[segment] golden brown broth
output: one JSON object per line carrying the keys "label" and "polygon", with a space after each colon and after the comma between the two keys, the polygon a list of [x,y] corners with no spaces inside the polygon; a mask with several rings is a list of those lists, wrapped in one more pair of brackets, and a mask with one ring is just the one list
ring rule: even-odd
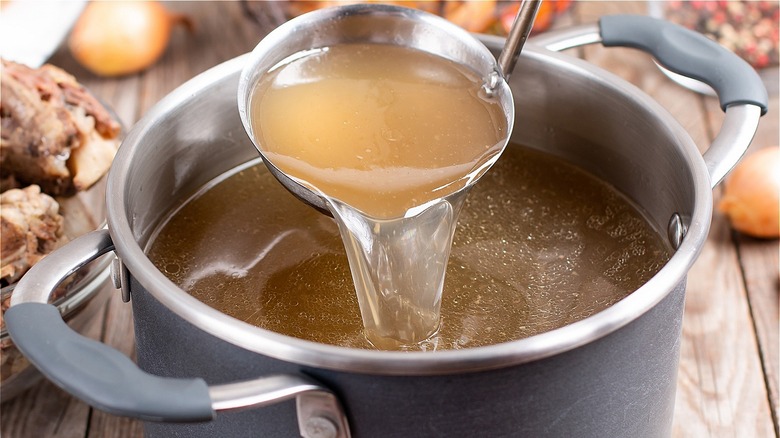
{"label": "golden brown broth", "polygon": [[424,52],[402,47],[373,44],[343,44],[315,51],[284,64],[262,79],[253,93],[250,115],[258,145],[272,163],[287,174],[309,183],[323,193],[376,218],[403,217],[407,210],[451,193],[464,186],[462,179],[498,153],[506,136],[506,123],[501,106],[494,100],[484,98],[481,78],[452,62]]}
{"label": "golden brown broth", "polygon": [[[473,190],[461,214],[449,262],[443,295],[441,331],[420,347],[424,349],[454,349],[485,345],[523,338],[567,325],[607,308],[647,281],[670,257],[665,243],[630,203],[614,189],[582,171],[553,157],[512,145]],[[149,257],[171,280],[203,302],[231,316],[283,334],[319,342],[361,348],[372,348],[363,335],[361,318],[342,242],[335,223],[292,197],[258,164],[232,175],[185,204],[162,227],[149,248]]]}

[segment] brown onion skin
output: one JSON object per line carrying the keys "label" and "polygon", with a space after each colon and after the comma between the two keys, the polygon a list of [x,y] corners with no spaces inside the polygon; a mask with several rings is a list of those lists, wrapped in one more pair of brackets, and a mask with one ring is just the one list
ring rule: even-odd
{"label": "brown onion skin", "polygon": [[761,149],[743,159],[735,168],[725,181],[723,197],[718,205],[718,210],[727,215],[733,228],[744,234],[759,238],[771,239],[780,237],[780,148],[775,146]]}

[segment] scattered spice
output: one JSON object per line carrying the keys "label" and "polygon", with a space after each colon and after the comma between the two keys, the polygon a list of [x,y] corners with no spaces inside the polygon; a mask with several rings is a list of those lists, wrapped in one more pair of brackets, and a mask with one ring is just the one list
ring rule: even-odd
{"label": "scattered spice", "polygon": [[666,19],[706,35],[743,58],[755,68],[759,69],[778,64],[780,55],[778,45],[778,21],[780,17],[780,2],[774,1],[682,1],[674,0],[666,4]]}

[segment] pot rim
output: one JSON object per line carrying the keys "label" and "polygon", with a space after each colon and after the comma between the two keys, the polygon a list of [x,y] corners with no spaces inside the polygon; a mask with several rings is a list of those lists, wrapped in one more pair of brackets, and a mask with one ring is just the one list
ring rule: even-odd
{"label": "pot rim", "polygon": [[251,325],[220,312],[191,296],[173,283],[152,264],[135,238],[128,219],[133,213],[126,208],[125,182],[131,178],[133,158],[136,154],[142,155],[146,133],[155,129],[163,118],[181,104],[231,75],[240,73],[250,54],[245,54],[211,68],[180,86],[158,103],[133,127],[120,148],[109,173],[107,193],[107,211],[110,233],[118,255],[136,280],[163,305],[199,329],[242,348],[280,360],[306,366],[358,373],[385,375],[435,375],[481,371],[517,365],[545,358],[571,350],[606,336],[645,314],[679,285],[684,284],[686,275],[702,248],[710,227],[712,206],[710,177],[703,159],[691,137],[663,107],[630,83],[583,60],[534,46],[530,42],[520,56],[538,58],[615,89],[645,107],[661,121],[675,140],[687,169],[691,169],[695,195],[692,213],[684,240],[668,262],[650,280],[620,301],[604,310],[572,324],[523,339],[487,346],[432,352],[395,352],[358,349],[321,344],[280,334]]}

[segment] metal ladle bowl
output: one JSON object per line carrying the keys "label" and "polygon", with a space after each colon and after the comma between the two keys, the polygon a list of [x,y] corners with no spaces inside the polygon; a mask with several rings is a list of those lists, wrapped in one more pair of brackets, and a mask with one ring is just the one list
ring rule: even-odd
{"label": "metal ladle bowl", "polygon": [[465,30],[438,16],[415,9],[379,4],[358,4],[318,10],[295,18],[280,26],[264,38],[252,52],[240,76],[238,90],[238,106],[242,124],[272,174],[291,192],[299,198],[324,213],[330,215],[324,198],[284,173],[265,157],[253,131],[251,108],[252,95],[258,83],[269,71],[288,60],[290,56],[303,51],[343,44],[356,43],[386,44],[411,48],[439,56],[469,68],[478,74],[502,107],[506,120],[507,132],[503,142],[505,147],[511,133],[514,120],[514,104],[510,89],[506,81],[506,72],[510,72],[532,25],[539,2],[526,1],[521,9],[499,63],[485,46]]}

